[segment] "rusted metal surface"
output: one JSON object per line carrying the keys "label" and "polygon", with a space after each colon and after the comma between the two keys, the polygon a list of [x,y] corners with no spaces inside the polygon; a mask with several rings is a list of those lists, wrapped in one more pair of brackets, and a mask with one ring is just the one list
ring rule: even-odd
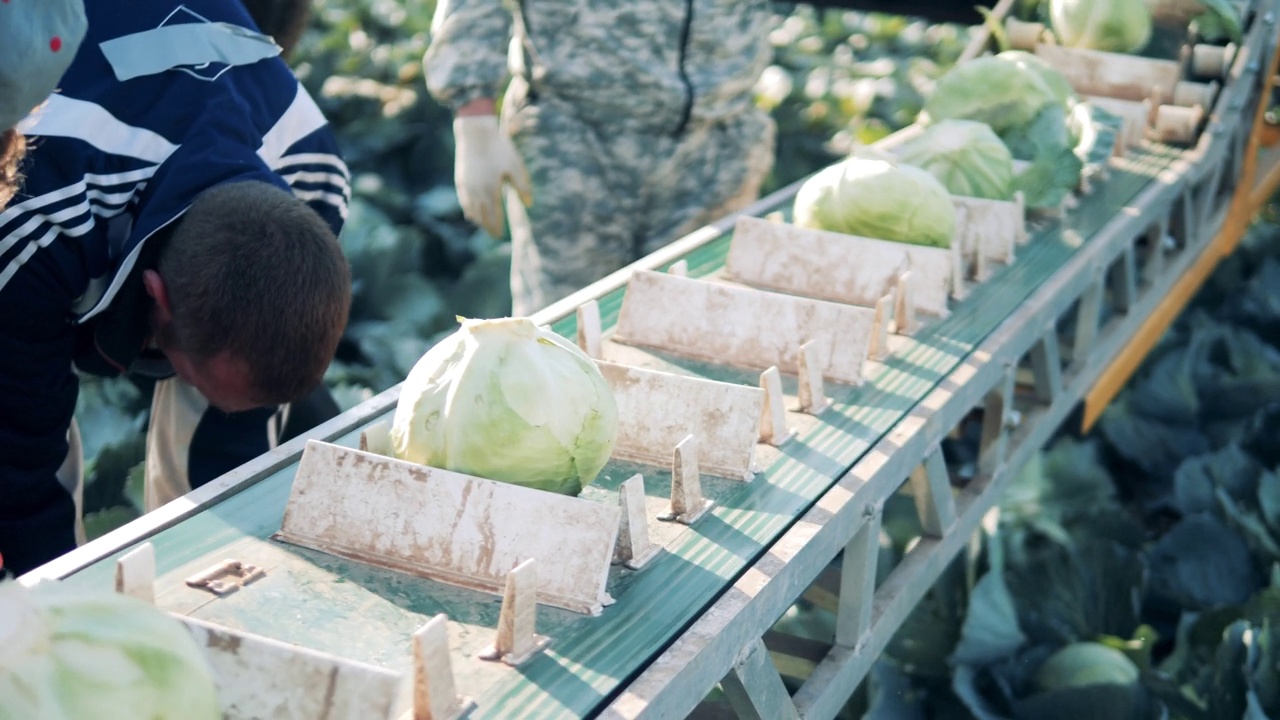
{"label": "rusted metal surface", "polygon": [[510,569],[531,557],[543,560],[538,589],[539,601],[571,610],[595,614],[612,600],[604,590],[619,521],[619,507],[483,479],[388,458],[312,440],[302,456],[278,540],[457,585],[500,594]]}
{"label": "rusted metal surface", "polygon": [[725,285],[644,270],[632,276],[619,316],[613,340],[706,361],[761,370],[772,366],[796,375],[800,345],[811,340],[822,340],[823,357],[816,358],[825,377],[854,386],[863,383],[862,370],[874,328],[874,310]]}
{"label": "rusted metal surface", "polygon": [[612,390],[618,406],[619,431],[613,457],[660,466],[669,466],[674,448],[690,433],[699,438],[698,462],[706,472],[738,480],[750,480],[755,474],[755,451],[764,395],[761,389],[627,366],[601,361],[598,366]]}

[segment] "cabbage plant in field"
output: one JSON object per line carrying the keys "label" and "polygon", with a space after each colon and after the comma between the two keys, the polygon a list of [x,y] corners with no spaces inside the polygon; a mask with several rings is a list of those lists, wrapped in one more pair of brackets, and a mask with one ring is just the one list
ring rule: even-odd
{"label": "cabbage plant in field", "polygon": [[595,479],[612,454],[618,429],[617,406],[611,390],[595,363],[573,343],[523,317],[489,320],[462,320],[462,328],[433,347],[416,363],[402,387],[390,432],[393,455],[399,459],[491,479],[574,496]]}
{"label": "cabbage plant in field", "polygon": [[955,119],[943,121],[928,127],[917,137],[904,144],[898,153],[903,162],[923,169],[935,176],[952,195],[999,200],[1011,200],[1014,193],[1014,172],[1012,155],[1003,142],[987,124],[975,121]]}
{"label": "cabbage plant in field", "polygon": [[817,173],[803,184],[797,193],[794,205],[794,223],[800,226],[878,239],[939,247],[949,247],[955,227],[955,207],[945,187],[930,173],[874,151],[858,153]]}
{"label": "cabbage plant in field", "polygon": [[28,589],[13,581],[0,583],[0,720],[215,720],[222,717],[211,672],[196,642],[175,618],[151,605],[114,592],[77,592],[55,583],[43,583]]}

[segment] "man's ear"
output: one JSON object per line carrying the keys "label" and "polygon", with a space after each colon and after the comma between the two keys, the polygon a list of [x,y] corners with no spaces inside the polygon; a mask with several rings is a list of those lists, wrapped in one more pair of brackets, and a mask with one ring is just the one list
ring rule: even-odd
{"label": "man's ear", "polygon": [[163,326],[172,322],[172,313],[167,288],[161,276],[154,269],[145,269],[142,278],[146,292],[154,300],[156,318]]}

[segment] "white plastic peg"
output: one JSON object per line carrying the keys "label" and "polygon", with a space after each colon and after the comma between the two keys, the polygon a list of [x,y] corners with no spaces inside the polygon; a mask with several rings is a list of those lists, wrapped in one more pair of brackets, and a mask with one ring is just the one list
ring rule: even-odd
{"label": "white plastic peg", "polygon": [[590,300],[577,308],[576,314],[577,324],[577,344],[588,356],[594,359],[600,359],[602,355],[601,342],[602,333],[600,316],[598,304],[595,300]]}
{"label": "white plastic peg", "polygon": [[702,516],[714,504],[703,496],[700,481],[700,472],[697,460],[698,450],[696,436],[689,435],[675,447],[672,471],[671,503],[670,512],[658,519],[690,525]]}
{"label": "white plastic peg", "polygon": [[798,392],[801,411],[815,416],[820,414],[831,405],[830,399],[825,396],[824,381],[817,359],[816,341],[811,340],[806,342],[800,347],[799,356],[799,385]]}
{"label": "white plastic peg", "polygon": [[422,627],[413,634],[413,720],[453,720],[462,716],[473,704],[471,699],[458,696],[450,658],[447,623],[447,615],[437,614]]}
{"label": "white plastic peg", "polygon": [[760,384],[765,393],[764,407],[761,419],[760,441],[779,447],[795,435],[795,431],[787,427],[785,408],[780,375],[777,367],[771,367],[760,375]]}
{"label": "white plastic peg", "polygon": [[115,591],[144,601],[153,605],[155,601],[154,585],[155,581],[155,556],[153,544],[147,542],[118,559],[115,568]]}
{"label": "white plastic peg", "polygon": [[518,666],[533,656],[548,644],[549,639],[536,634],[536,603],[537,582],[535,560],[530,558],[519,565],[508,574],[498,624],[497,633],[494,644],[482,652],[479,657],[485,660],[499,660],[511,666]]}
{"label": "white plastic peg", "polygon": [[615,551],[615,560],[632,569],[642,568],[660,550],[650,542],[645,511],[645,497],[643,475],[635,474],[621,485],[619,492],[620,505],[622,509],[619,530],[619,535]]}
{"label": "white plastic peg", "polygon": [[[896,283],[896,302],[895,315],[898,334],[909,335],[917,329],[918,324],[914,296],[912,289],[912,275],[909,270],[900,274]],[[978,251],[978,258],[983,257],[982,252]]]}

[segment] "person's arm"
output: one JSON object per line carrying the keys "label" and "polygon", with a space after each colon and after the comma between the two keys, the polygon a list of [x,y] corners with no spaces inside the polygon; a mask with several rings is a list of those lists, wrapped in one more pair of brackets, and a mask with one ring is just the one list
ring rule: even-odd
{"label": "person's arm", "polygon": [[509,137],[500,130],[495,108],[495,99],[506,76],[506,51],[510,38],[512,19],[500,0],[444,0],[438,7],[433,23],[433,40],[424,58],[424,67],[428,88],[432,95],[454,111],[455,161],[455,185],[464,216],[481,227],[493,237],[502,237],[505,227],[502,197],[502,186],[510,183],[526,206],[532,203],[532,191],[527,171]]}
{"label": "person's arm", "polygon": [[[423,60],[427,88],[434,98],[454,111],[456,116],[494,114],[494,101],[507,77],[507,49],[512,35],[512,17],[502,0],[440,0],[432,24],[432,38]],[[478,105],[472,106],[473,101],[481,101]]]}
{"label": "person's arm", "polygon": [[70,302],[58,281],[57,266],[50,249],[35,254],[0,286],[0,550],[6,570],[19,576],[76,548],[76,507],[71,493],[58,474],[68,455],[68,435],[76,404],[78,381],[72,369],[73,327],[65,322]]}

